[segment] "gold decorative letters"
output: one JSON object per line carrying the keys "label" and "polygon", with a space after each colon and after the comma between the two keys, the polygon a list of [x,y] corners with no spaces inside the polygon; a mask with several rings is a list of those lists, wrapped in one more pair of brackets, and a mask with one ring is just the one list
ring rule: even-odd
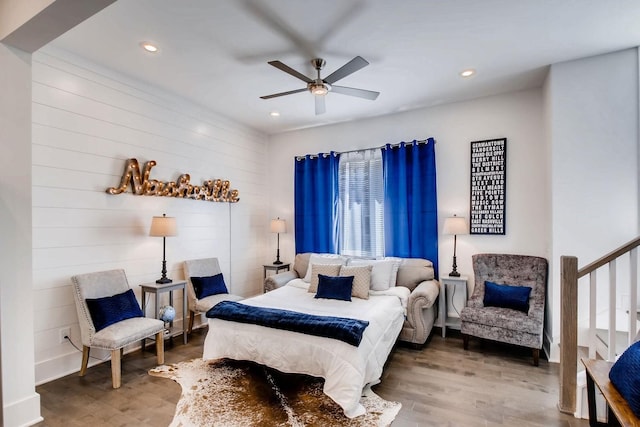
{"label": "gold decorative letters", "polygon": [[150,178],[151,169],[157,164],[153,160],[146,162],[142,174],[137,159],[133,158],[126,161],[124,172],[119,186],[108,188],[106,192],[113,195],[125,193],[129,184],[131,185],[132,193],[138,195],[176,197],[215,202],[224,202],[235,203],[239,201],[239,194],[238,190],[230,189],[230,181],[218,179],[204,181],[201,186],[195,186],[190,184],[190,174],[183,174],[178,177],[177,181],[165,182]]}

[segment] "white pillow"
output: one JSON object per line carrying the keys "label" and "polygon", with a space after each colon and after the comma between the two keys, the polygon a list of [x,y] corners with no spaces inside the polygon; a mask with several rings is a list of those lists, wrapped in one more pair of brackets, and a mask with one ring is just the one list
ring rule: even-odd
{"label": "white pillow", "polygon": [[373,267],[371,273],[371,285],[370,289],[376,291],[383,291],[395,286],[397,273],[400,263],[395,260],[372,260],[352,259],[350,265],[356,266],[361,265],[370,265]]}
{"label": "white pillow", "polygon": [[335,264],[345,265],[347,259],[341,255],[329,254],[311,254],[309,260],[307,271],[305,277],[302,279],[309,284],[311,281],[311,275],[312,265],[314,264],[319,265],[317,264],[325,265],[330,264],[337,265]]}
{"label": "white pillow", "polygon": [[394,257],[384,257],[383,260],[387,261],[391,261],[395,263],[394,267],[393,268],[394,270],[392,274],[391,285],[391,287],[395,287],[397,283],[397,275],[399,267],[402,265],[403,259],[404,258]]}

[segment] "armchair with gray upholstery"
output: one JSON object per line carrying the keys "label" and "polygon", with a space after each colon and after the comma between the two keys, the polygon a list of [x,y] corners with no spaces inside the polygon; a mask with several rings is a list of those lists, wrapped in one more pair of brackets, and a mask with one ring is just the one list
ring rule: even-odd
{"label": "armchair with gray upholstery", "polygon": [[[501,254],[477,254],[472,257],[475,281],[474,289],[466,307],[460,313],[464,347],[467,350],[470,336],[532,348],[534,365],[538,366],[540,349],[542,348],[546,289],[548,270],[547,261],[543,258],[533,256]],[[525,286],[531,287],[528,304],[528,311],[496,306],[485,306],[485,282],[492,282],[498,285]]]}
{"label": "armchair with gray upholstery", "polygon": [[187,287],[188,305],[190,314],[189,318],[188,333],[192,332],[195,316],[196,314],[205,313],[220,301],[240,301],[242,297],[228,293],[217,294],[208,296],[199,300],[190,277],[203,277],[214,276],[222,273],[219,263],[217,258],[202,258],[204,259],[187,260],[183,262],[184,275],[187,282]]}
{"label": "armchair with gray upholstery", "polygon": [[[122,351],[125,346],[155,335],[157,359],[159,365],[164,363],[164,321],[145,317],[140,308],[133,294],[128,292],[130,288],[124,270],[120,269],[76,275],[72,277],[73,288],[79,323],[83,348],[80,376],[85,376],[91,348],[99,348],[111,351],[111,359],[112,381],[113,388],[119,388],[121,384],[121,363]],[[123,319],[102,328],[100,324],[95,324],[87,300],[96,308],[99,304],[95,301],[106,301],[101,309],[102,314],[106,313],[114,319],[102,324],[113,322],[118,318]],[[130,294],[126,304],[122,304],[123,300],[118,298],[126,293]],[[128,316],[123,313],[130,308]]]}

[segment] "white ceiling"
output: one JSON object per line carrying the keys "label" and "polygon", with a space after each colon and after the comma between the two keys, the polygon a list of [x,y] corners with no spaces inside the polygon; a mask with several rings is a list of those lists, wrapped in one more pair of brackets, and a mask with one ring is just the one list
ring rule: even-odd
{"label": "white ceiling", "polygon": [[[548,64],[594,55],[640,45],[640,1],[635,0],[221,0],[119,0],[101,12],[55,40],[51,44],[176,94],[268,134],[386,114],[504,92],[541,86]],[[371,64],[337,83],[382,92],[375,102],[330,92],[326,99],[327,114],[315,116],[313,95],[306,92],[262,101],[261,96],[305,87],[303,82],[267,64],[269,60],[278,60],[313,78],[315,74],[309,60],[319,56],[327,61],[323,78],[358,54]],[[145,53],[138,44],[143,41],[153,41],[161,50],[155,54]],[[467,68],[477,69],[477,75],[465,80],[458,73]],[[280,111],[281,117],[270,118],[270,111]]]}

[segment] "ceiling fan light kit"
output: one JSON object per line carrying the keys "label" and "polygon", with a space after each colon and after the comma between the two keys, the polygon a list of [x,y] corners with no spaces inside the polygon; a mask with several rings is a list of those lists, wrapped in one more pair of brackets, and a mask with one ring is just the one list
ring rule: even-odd
{"label": "ceiling fan light kit", "polygon": [[324,100],[324,96],[331,91],[345,95],[358,97],[370,100],[375,100],[379,94],[378,92],[355,88],[334,85],[335,82],[355,72],[370,64],[360,56],[357,56],[322,80],[320,73],[326,63],[325,59],[319,58],[312,59],[311,63],[316,70],[317,75],[315,80],[310,78],[279,61],[268,61],[269,64],[303,81],[307,84],[306,88],[300,89],[263,96],[260,98],[267,99],[303,92],[307,90],[315,96],[315,109],[316,115],[323,114],[326,110]]}
{"label": "ceiling fan light kit", "polygon": [[323,96],[327,94],[330,90],[331,89],[330,85],[322,83],[312,83],[314,84],[309,84],[308,87],[310,91],[313,95],[319,96]]}

